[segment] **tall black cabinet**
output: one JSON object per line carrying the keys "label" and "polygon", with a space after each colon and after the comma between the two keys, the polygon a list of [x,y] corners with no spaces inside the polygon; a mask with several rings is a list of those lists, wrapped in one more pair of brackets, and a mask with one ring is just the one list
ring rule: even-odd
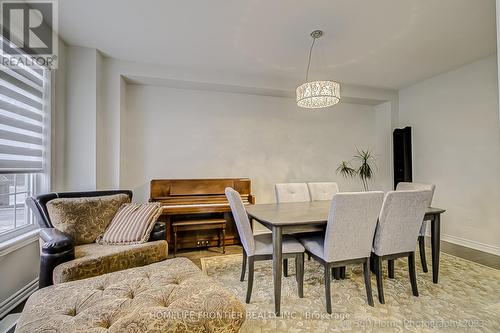
{"label": "tall black cabinet", "polygon": [[399,182],[412,182],[412,153],[411,132],[411,128],[410,126],[400,129],[395,129],[393,132],[393,151],[394,173],[394,189]]}

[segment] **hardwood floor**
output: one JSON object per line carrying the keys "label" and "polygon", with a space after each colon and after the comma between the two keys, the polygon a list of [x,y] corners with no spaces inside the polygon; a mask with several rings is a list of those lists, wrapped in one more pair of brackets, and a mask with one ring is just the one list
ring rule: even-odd
{"label": "hardwood floor", "polygon": [[[217,247],[212,247],[208,248],[199,249],[183,250],[179,250],[177,253],[177,257],[184,257],[189,259],[194,262],[197,266],[201,268],[201,258],[203,258],[223,255],[221,248]],[[242,247],[239,245],[230,245],[226,247],[226,255],[233,254],[242,254]],[[168,258],[169,259],[173,258],[173,251],[170,251]]]}

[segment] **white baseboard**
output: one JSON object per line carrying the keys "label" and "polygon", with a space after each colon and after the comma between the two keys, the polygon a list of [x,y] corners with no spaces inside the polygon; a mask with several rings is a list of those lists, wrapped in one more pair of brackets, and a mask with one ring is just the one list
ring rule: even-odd
{"label": "white baseboard", "polygon": [[26,299],[34,292],[38,289],[38,278],[36,278],[4,301],[0,305],[0,318],[6,316],[9,312]]}
{"label": "white baseboard", "polygon": [[442,234],[440,240],[452,243],[458,245],[470,248],[491,254],[495,255],[500,256],[500,247],[494,246],[487,244],[454,236]]}

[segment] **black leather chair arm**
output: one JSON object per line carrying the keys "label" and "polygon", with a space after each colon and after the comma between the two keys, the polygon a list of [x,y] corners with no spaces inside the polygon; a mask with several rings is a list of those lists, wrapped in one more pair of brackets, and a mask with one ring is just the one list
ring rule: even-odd
{"label": "black leather chair arm", "polygon": [[151,232],[149,240],[150,241],[166,240],[166,226],[165,222],[156,222]]}
{"label": "black leather chair arm", "polygon": [[73,260],[75,259],[74,244],[72,238],[68,235],[54,228],[42,228],[39,233],[40,237],[43,241],[40,260],[39,289],[53,284],[53,280],[52,276],[54,268],[58,265],[65,262]]}
{"label": "black leather chair arm", "polygon": [[74,248],[73,241],[71,237],[67,234],[54,228],[42,228],[39,233],[40,237],[43,241],[42,248],[42,253],[53,254],[64,252],[73,248]]}

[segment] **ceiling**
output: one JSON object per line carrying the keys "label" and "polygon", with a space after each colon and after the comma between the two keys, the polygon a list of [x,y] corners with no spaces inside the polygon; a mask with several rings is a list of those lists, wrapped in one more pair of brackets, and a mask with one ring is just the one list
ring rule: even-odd
{"label": "ceiling", "polygon": [[97,48],[107,56],[120,59],[148,63],[154,63],[193,70],[229,72],[235,74],[271,77],[299,82],[304,79],[307,56],[311,41],[310,32],[318,28],[324,30],[324,36],[318,40],[313,53],[310,79],[334,79],[344,83],[398,89],[496,52],[495,0],[489,0],[287,0],[249,0],[241,1],[219,0],[141,0],[59,0],[59,33],[68,44]]}

